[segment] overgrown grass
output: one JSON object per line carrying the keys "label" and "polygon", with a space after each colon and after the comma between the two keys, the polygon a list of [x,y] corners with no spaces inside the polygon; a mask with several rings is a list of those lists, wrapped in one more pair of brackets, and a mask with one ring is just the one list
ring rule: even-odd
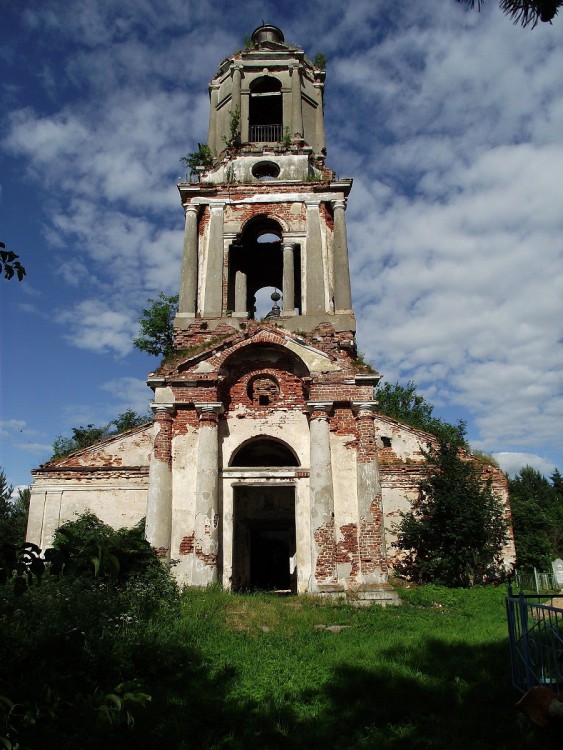
{"label": "overgrown grass", "polygon": [[[516,712],[511,684],[502,587],[455,590],[432,586],[401,589],[402,607],[361,609],[324,603],[313,597],[281,598],[264,594],[232,595],[215,588],[161,597],[154,589],[106,596],[104,590],[55,593],[56,582],[46,605],[37,589],[21,598],[16,606],[8,597],[2,604],[14,607],[10,624],[1,615],[3,664],[12,674],[0,689],[22,705],[45,704],[45,685],[63,701],[80,688],[86,694],[112,690],[118,682],[131,681],[152,697],[148,705],[131,709],[134,727],[86,722],[81,708],[72,722],[58,707],[50,718],[42,714],[34,727],[23,730],[22,747],[39,748],[166,748],[230,749],[247,748],[387,748],[532,749],[543,742]],[[139,596],[146,602],[142,607],[135,603]]]}

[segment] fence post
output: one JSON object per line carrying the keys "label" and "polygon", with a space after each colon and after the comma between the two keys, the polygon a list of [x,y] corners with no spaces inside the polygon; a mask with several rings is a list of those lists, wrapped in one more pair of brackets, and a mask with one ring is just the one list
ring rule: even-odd
{"label": "fence post", "polygon": [[541,593],[540,592],[540,584],[538,572],[535,566],[533,569],[534,575],[535,589],[537,594]]}
{"label": "fence post", "polygon": [[523,592],[520,592],[519,597],[519,609],[522,632],[522,646],[525,669],[525,690],[529,689],[536,683],[533,679],[533,672],[531,668],[530,657],[529,632],[528,623],[528,613],[527,602]]}

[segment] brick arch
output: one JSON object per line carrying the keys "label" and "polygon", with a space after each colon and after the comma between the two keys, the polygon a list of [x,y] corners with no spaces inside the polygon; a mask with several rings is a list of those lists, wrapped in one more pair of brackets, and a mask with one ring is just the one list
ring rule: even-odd
{"label": "brick arch", "polygon": [[213,359],[213,363],[219,371],[220,375],[228,375],[233,363],[238,357],[242,356],[242,350],[244,350],[244,356],[252,359],[252,349],[268,346],[278,349],[284,353],[294,364],[293,370],[299,372],[300,377],[306,377],[311,374],[306,363],[298,354],[288,349],[285,343],[285,337],[268,329],[263,329],[248,339],[239,342],[228,349],[216,355]]}
{"label": "brick arch", "polygon": [[271,212],[257,212],[243,222],[241,226],[241,235],[243,235],[250,229],[252,224],[256,224],[258,225],[262,222],[266,225],[270,222],[274,222],[279,225],[280,229],[284,233],[289,231],[289,226],[286,220],[277,214]]}

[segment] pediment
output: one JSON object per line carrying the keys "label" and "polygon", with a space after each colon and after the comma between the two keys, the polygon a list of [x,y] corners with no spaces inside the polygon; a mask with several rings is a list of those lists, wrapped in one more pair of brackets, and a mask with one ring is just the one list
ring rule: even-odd
{"label": "pediment", "polygon": [[143,425],[105,439],[88,447],[75,451],[67,456],[46,462],[39,467],[38,472],[70,469],[82,467],[109,468],[115,469],[129,467],[148,466],[152,442],[152,422]]}
{"label": "pediment", "polygon": [[208,379],[215,380],[234,358],[249,356],[256,356],[257,348],[277,348],[286,352],[294,359],[303,376],[308,375],[341,371],[341,366],[325,352],[312,346],[297,334],[262,324],[244,332],[238,332],[219,341],[211,342],[207,348],[190,356],[182,357],[180,351],[168,365],[164,365],[159,371],[149,376],[148,382],[151,387],[175,381],[195,379],[201,381]]}

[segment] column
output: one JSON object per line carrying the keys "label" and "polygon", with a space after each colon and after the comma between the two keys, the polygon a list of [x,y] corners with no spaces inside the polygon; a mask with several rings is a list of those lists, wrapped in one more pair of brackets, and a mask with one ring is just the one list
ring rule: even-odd
{"label": "column", "polygon": [[232,92],[232,108],[240,108],[241,100],[241,70],[240,66],[233,66],[232,79],[233,83]]}
{"label": "column", "polygon": [[313,575],[312,591],[328,590],[337,584],[336,559],[336,547],[334,521],[334,502],[328,413],[332,407],[332,402],[311,402],[307,404],[311,413],[310,420],[310,480],[312,571]]}
{"label": "column", "polygon": [[317,106],[316,111],[316,120],[315,124],[316,128],[316,146],[315,153],[319,155],[323,153],[322,150],[326,148],[326,139],[324,123],[323,96],[324,83],[319,82],[315,82],[314,86],[316,97]]}
{"label": "column", "polygon": [[181,280],[178,312],[195,318],[196,308],[198,265],[198,213],[199,205],[190,204],[184,204],[185,214],[185,228],[181,274]]}
{"label": "column", "polygon": [[191,585],[204,587],[218,580],[219,524],[219,451],[218,418],[223,409],[222,403],[195,403],[199,418],[198,449],[197,453],[195,515],[193,563]]}
{"label": "column", "polygon": [[282,315],[294,315],[295,305],[295,281],[294,258],[294,244],[283,242],[283,306]]}
{"label": "column", "polygon": [[292,137],[296,135],[303,136],[302,100],[301,99],[301,77],[299,65],[296,65],[291,68],[291,82],[292,104],[292,118],[291,135]]}
{"label": "column", "polygon": [[241,270],[237,270],[235,274],[235,308],[234,313],[235,317],[247,317],[248,312],[247,309],[247,274]]}
{"label": "column", "polygon": [[387,582],[387,569],[384,524],[379,466],[375,438],[374,422],[377,402],[355,402],[351,405],[357,416],[358,442],[357,455],[357,486],[359,521],[358,534],[361,584],[379,584]]}
{"label": "column", "polygon": [[166,561],[170,560],[171,533],[172,519],[172,431],[174,406],[170,404],[160,404],[151,406],[155,413],[153,446],[149,469],[149,481],[147,505],[145,536],[158,555]]}
{"label": "column", "polygon": [[224,226],[224,203],[218,203],[210,205],[210,217],[206,258],[204,273],[204,283],[205,291],[204,295],[202,317],[207,318],[221,317],[223,290]]}
{"label": "column", "polygon": [[352,313],[352,303],[346,227],[346,222],[345,213],[346,203],[344,199],[332,201],[334,213],[333,252],[334,294],[335,312],[343,312]]}
{"label": "column", "polygon": [[306,247],[306,282],[305,301],[306,307],[305,314],[310,315],[325,314],[324,271],[323,264],[321,227],[318,201],[306,202],[307,212]]}
{"label": "column", "polygon": [[218,148],[217,119],[217,109],[220,84],[211,83],[209,87],[210,91],[210,115],[208,135],[208,144],[213,154],[216,155],[221,149]]}

